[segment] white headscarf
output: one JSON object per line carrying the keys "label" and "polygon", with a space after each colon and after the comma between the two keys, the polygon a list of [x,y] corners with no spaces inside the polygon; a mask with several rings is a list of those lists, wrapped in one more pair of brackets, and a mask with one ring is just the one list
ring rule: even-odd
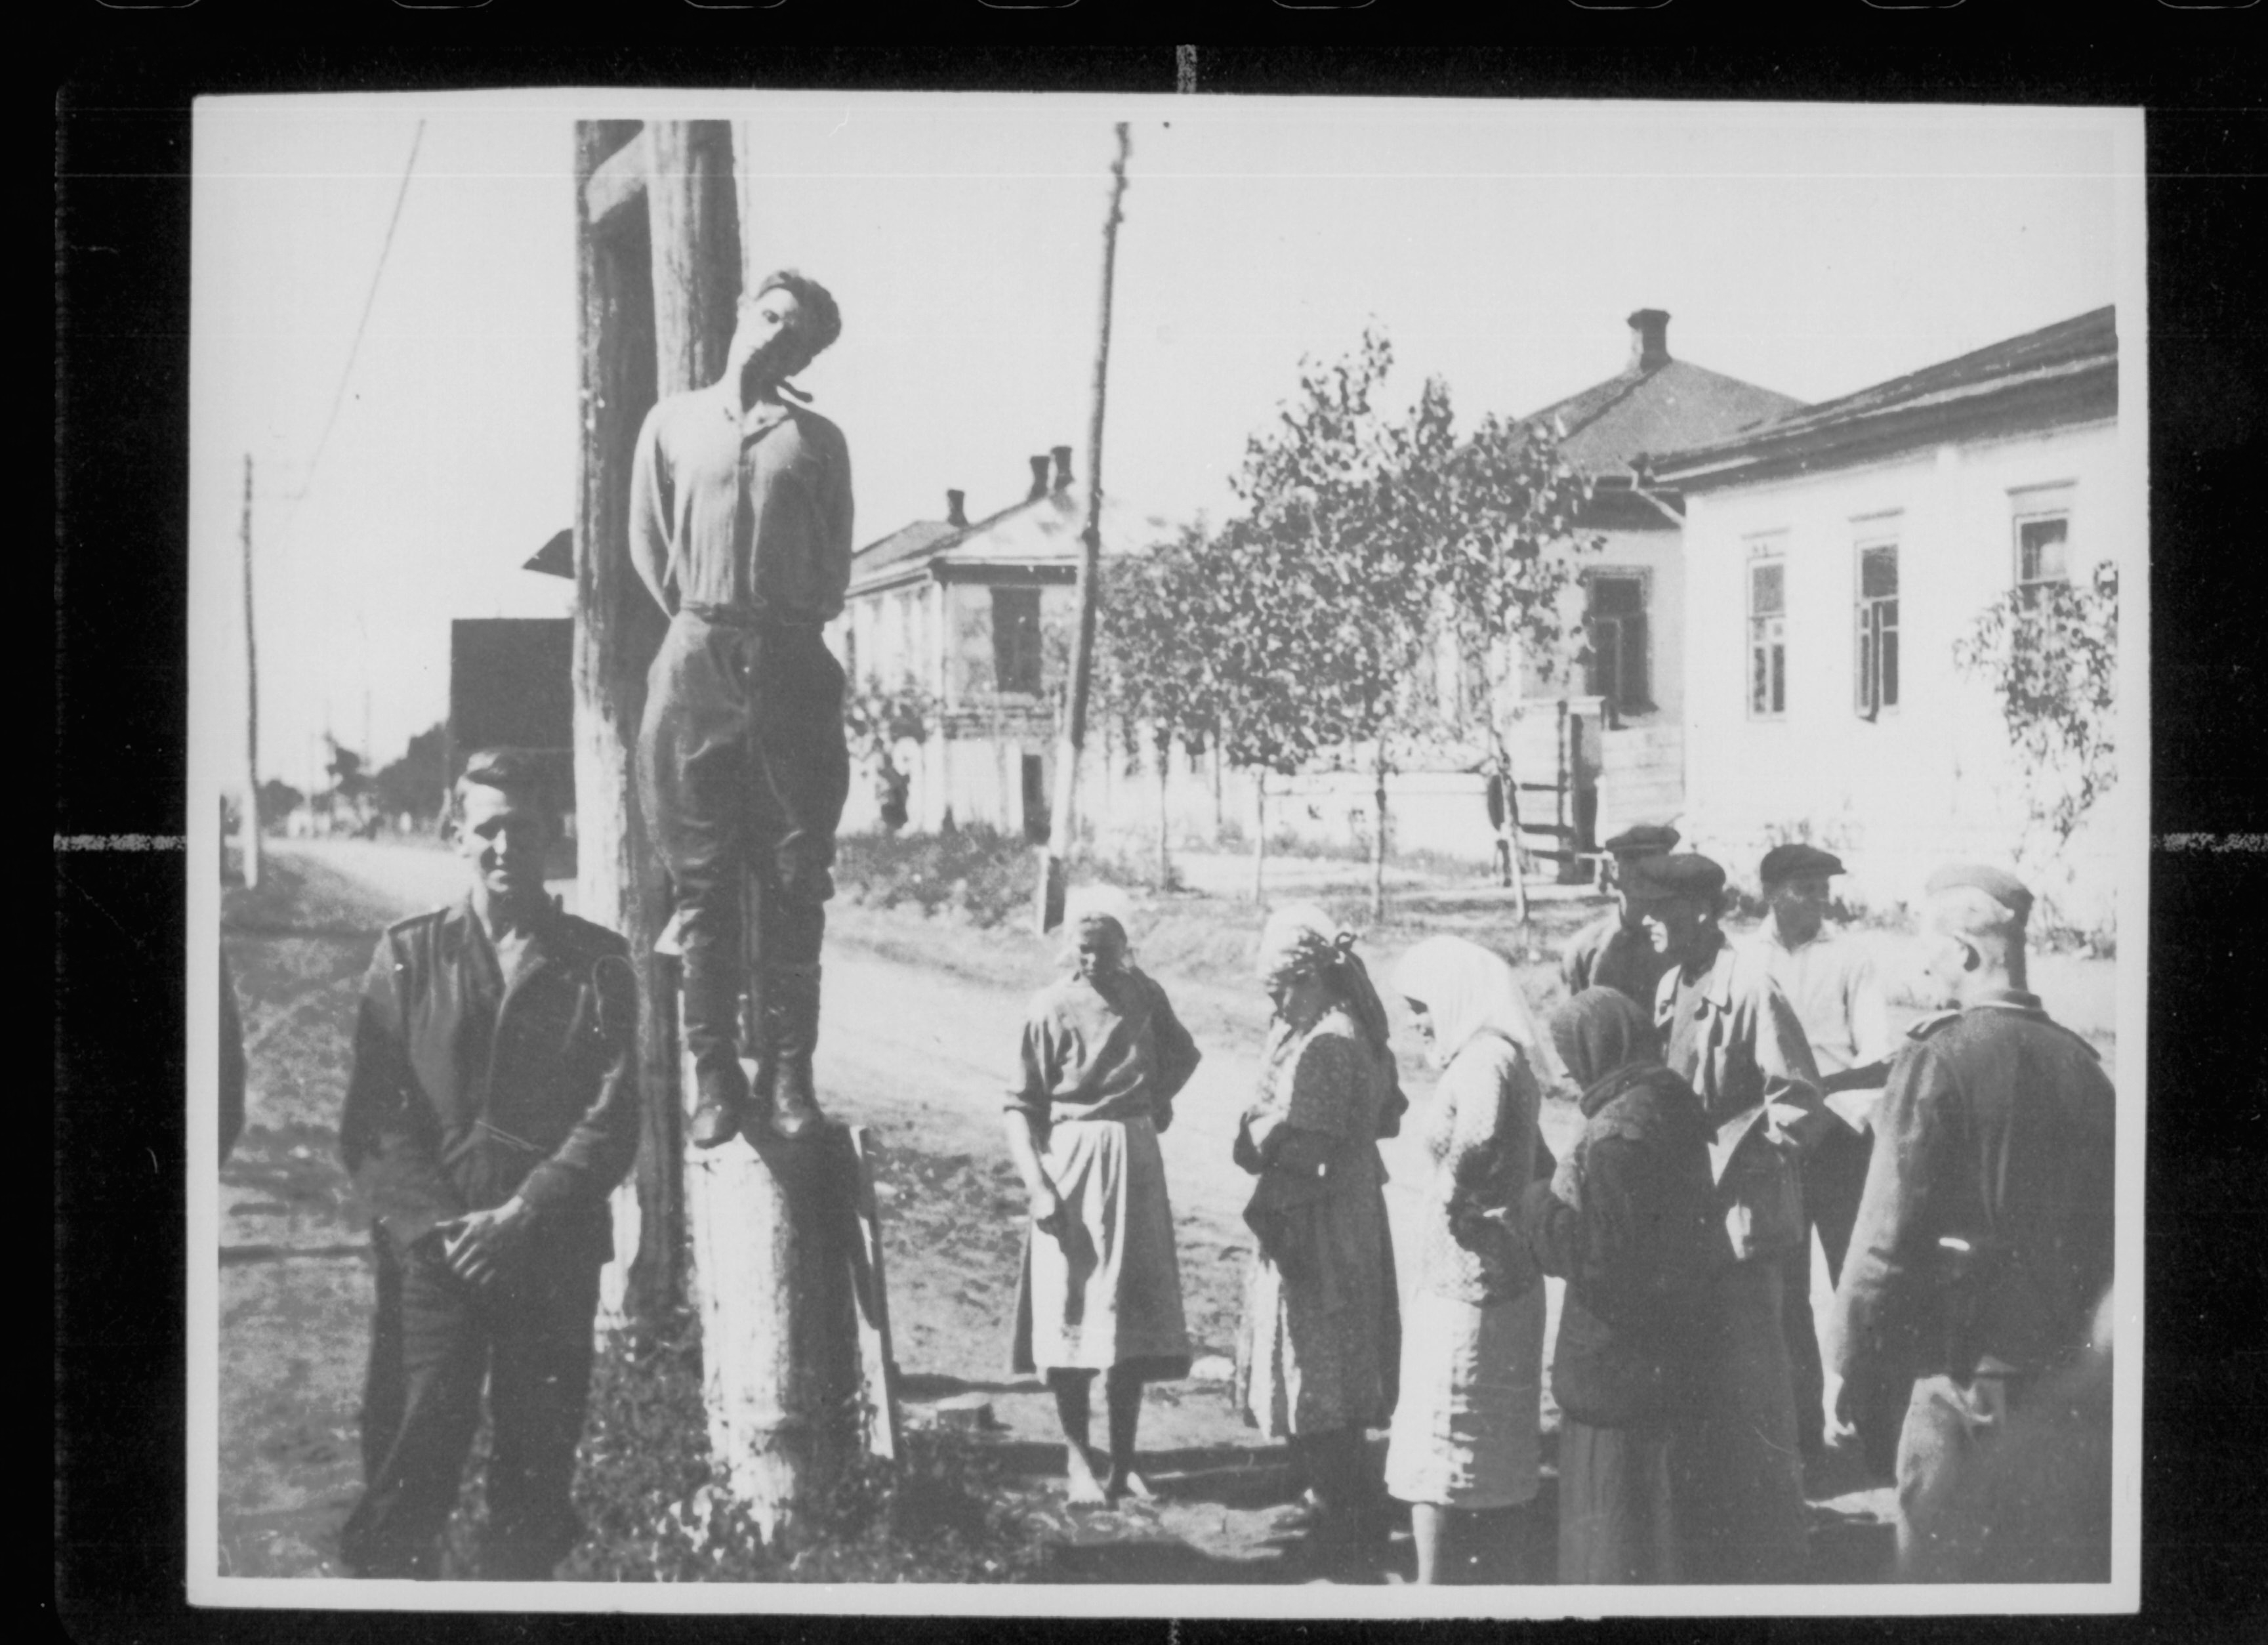
{"label": "white headscarf", "polygon": [[1263,927],[1256,962],[1256,974],[1264,986],[1326,968],[1336,956],[1343,937],[1342,925],[1316,904],[1301,904],[1280,908],[1270,914]]}
{"label": "white headscarf", "polygon": [[1565,1078],[1555,1049],[1536,1025],[1512,967],[1498,955],[1466,939],[1445,935],[1429,938],[1414,946],[1395,968],[1394,986],[1402,996],[1426,1006],[1433,1031],[1428,1060],[1444,1069],[1477,1035],[1491,1029],[1518,1043],[1533,1067],[1542,1077],[1553,1081]]}

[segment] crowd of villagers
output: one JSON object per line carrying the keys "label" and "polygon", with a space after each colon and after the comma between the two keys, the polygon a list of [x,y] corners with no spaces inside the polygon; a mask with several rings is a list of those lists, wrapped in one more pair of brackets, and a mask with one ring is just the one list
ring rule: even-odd
{"label": "crowd of villagers", "polygon": [[[1775,1462],[1742,1454],[1760,1442],[1738,1403],[1712,1413],[1705,1363],[1728,1352],[1710,1317],[1721,1232],[1703,1108],[1690,1085],[1662,1065],[1652,1016],[1626,993],[1602,986],[1575,992],[1539,1028],[1508,963],[1475,942],[1438,935],[1411,948],[1390,977],[1439,1081],[1422,1114],[1421,1221],[1413,1249],[1394,1249],[1378,1147],[1406,1118],[1387,1009],[1348,933],[1316,907],[1278,910],[1264,926],[1256,972],[1274,1007],[1256,1097],[1240,1118],[1233,1159],[1255,1180],[1245,1218],[1256,1238],[1239,1331],[1232,1393],[1247,1422],[1288,1446],[1300,1496],[1285,1510],[1298,1558],[1335,1573],[1379,1560],[1405,1504],[1419,1582],[1543,1581],[1524,1552],[1539,1487],[1546,1273],[1568,1280],[1552,1374],[1562,1419],[1557,1462],[1558,1580],[1582,1583],[1771,1579],[1782,1537],[1753,1500]],[[1159,984],[1131,963],[1125,901],[1103,889],[1075,898],[1065,927],[1071,974],[1032,999],[1006,1110],[1006,1140],[1031,1204],[1014,1332],[1013,1368],[1046,1376],[1064,1427],[1070,1501],[1078,1505],[1149,1494],[1135,1457],[1143,1384],[1187,1376],[1191,1361],[1159,1138],[1201,1055]],[[1537,1126],[1546,1082],[1579,1088],[1588,1127],[1566,1160],[1555,1160]],[[1108,1452],[1090,1446],[1090,1401],[1101,1373]],[[1388,1431],[1381,1479],[1367,1433]]]}

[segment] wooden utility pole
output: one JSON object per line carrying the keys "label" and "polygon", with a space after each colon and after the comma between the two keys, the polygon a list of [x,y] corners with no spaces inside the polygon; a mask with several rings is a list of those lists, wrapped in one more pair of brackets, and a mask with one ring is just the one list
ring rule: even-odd
{"label": "wooden utility pole", "polygon": [[674,964],[652,951],[667,917],[666,892],[635,793],[635,748],[645,697],[645,677],[666,623],[631,566],[626,532],[635,437],[655,396],[655,319],[644,201],[616,188],[612,210],[595,195],[620,171],[623,151],[637,143],[637,122],[591,122],[576,126],[580,459],[574,540],[576,588],[573,660],[579,913],[624,935],[639,973],[642,1006],[639,1043],[642,1142],[633,1178],[615,1197],[616,1258],[602,1289],[611,1322],[659,1324],[683,1303],[685,1260]]}
{"label": "wooden utility pole", "polygon": [[1076,845],[1077,787],[1092,681],[1094,641],[1097,620],[1101,551],[1101,513],[1103,494],[1101,459],[1116,239],[1130,144],[1128,124],[1116,124],[1117,152],[1112,166],[1112,188],[1104,228],[1098,341],[1092,393],[1087,457],[1088,507],[1081,541],[1079,621],[1075,636],[1065,720],[1059,745],[1049,840],[1041,852],[1037,916],[1039,929],[1045,933],[1061,922],[1065,892],[1065,868]]}
{"label": "wooden utility pole", "polygon": [[245,458],[241,531],[244,627],[247,668],[247,733],[244,800],[241,819],[241,864],[244,883],[248,888],[257,887],[261,881],[261,852],[259,812],[258,739],[258,696],[254,601],[253,538],[252,535],[254,461],[248,452]]}

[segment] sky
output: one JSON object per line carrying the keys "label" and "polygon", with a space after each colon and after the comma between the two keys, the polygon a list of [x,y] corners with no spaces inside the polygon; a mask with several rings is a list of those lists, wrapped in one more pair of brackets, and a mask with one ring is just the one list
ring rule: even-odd
{"label": "sky", "polygon": [[196,108],[192,265],[193,717],[209,756],[226,726],[240,772],[244,679],[240,522],[249,454],[262,773],[306,786],[325,728],[384,763],[445,712],[451,618],[568,614],[571,585],[519,568],[573,514],[578,414],[571,157],[576,117],[727,118],[747,122],[755,262],[799,266],[835,291],[843,338],[799,380],[850,441],[860,542],[943,512],[950,487],[980,516],[1021,496],[1030,454],[1068,443],[1084,469],[1114,121],[1130,122],[1131,158],[1118,245],[1105,444],[1105,488],[1146,514],[1222,516],[1244,441],[1294,388],[1301,359],[1345,353],[1373,319],[1395,343],[1396,395],[1442,376],[1462,418],[1530,412],[1623,368],[1632,309],[1668,309],[1673,355],[1806,401],[1822,400],[2108,303],[2136,287],[2143,229],[2118,181],[2139,163],[2139,114],[2105,109],[1004,95],[592,92],[211,98]]}

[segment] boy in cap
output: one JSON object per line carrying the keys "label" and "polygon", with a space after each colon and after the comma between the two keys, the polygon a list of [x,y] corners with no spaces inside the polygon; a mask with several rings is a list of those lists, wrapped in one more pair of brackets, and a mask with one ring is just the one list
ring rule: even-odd
{"label": "boy in cap", "polygon": [[1785,1277],[1790,1255],[1804,1240],[1799,1156],[1826,1125],[1808,1042],[1794,1010],[1752,946],[1730,944],[1719,927],[1726,876],[1720,865],[1697,853],[1670,854],[1636,865],[1651,894],[1644,918],[1669,965],[1658,985],[1654,1014],[1664,1063],[1699,1095],[1712,1134],[1709,1151],[1727,1260],[1712,1290],[1700,1419],[1679,1464],[1695,1581],[1782,1582],[1801,1579],[1808,1561],[1808,1526],[1800,1460],[1798,1416],[1786,1332]]}
{"label": "boy in cap", "polygon": [[1839,1278],[1868,1162],[1866,1117],[1885,1078],[1890,1047],[1887,1006],[1871,960],[1862,948],[1825,929],[1830,877],[1846,871],[1838,857],[1804,843],[1776,845],[1763,857],[1758,874],[1768,914],[1756,941],[1768,971],[1793,1005],[1808,1039],[1834,1123],[1801,1162],[1805,1230],[1788,1272],[1786,1317],[1796,1388],[1800,1443],[1808,1461],[1822,1450],[1823,1376],[1810,1292],[1812,1228],[1816,1228],[1832,1282]]}
{"label": "boy in cap", "polygon": [[1833,1318],[1834,1411],[1838,1430],[1848,1432],[1881,1390],[1911,1383],[1896,1446],[1899,1574],[1913,1580],[1959,1580],[1976,1572],[1984,1530],[2005,1539],[2015,1528],[1956,1525],[1943,1511],[1961,1477],[1995,1447],[2010,1415],[2028,1406],[2044,1376],[2085,1349],[2093,1312],[2112,1278],[2115,1091],[2092,1046],[2051,1021],[2026,985],[2026,928],[2032,895],[2012,874],[1986,865],[1941,868],[1927,883],[1928,972],[1949,1008],[1912,1024],[1874,1117],[1876,1140]]}
{"label": "boy in cap", "polygon": [[1604,846],[1616,863],[1616,908],[1579,933],[1562,955],[1561,976],[1570,998],[1594,986],[1616,988],[1651,1010],[1660,977],[1670,963],[1655,948],[1644,923],[1644,905],[1650,894],[1633,868],[1641,862],[1668,854],[1681,840],[1677,830],[1663,825],[1640,824],[1607,840]]}

